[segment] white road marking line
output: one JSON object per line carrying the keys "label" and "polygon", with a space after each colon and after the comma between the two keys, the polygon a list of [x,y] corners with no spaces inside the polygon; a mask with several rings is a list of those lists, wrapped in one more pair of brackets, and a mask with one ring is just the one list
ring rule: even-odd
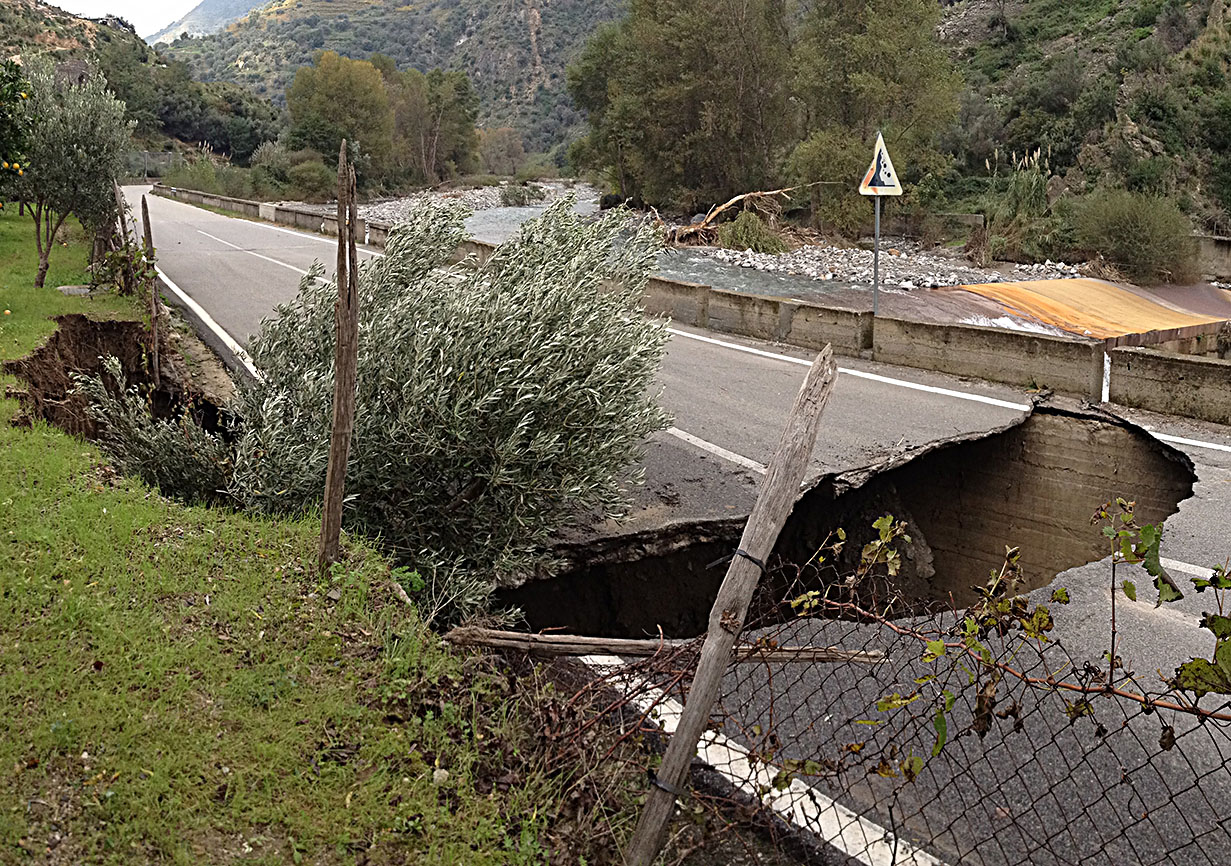
{"label": "white road marking line", "polygon": [[695,334],[668,327],[666,331],[674,335],[739,351],[807,367],[813,366],[811,361],[745,346]]}
{"label": "white road marking line", "polygon": [[737,453],[731,451],[673,426],[668,428],[665,432],[700,449],[715,455],[730,462],[760,474],[767,474],[767,466]]}
{"label": "white road marking line", "polygon": [[1031,405],[1011,402],[985,396],[896,379],[863,371],[839,367],[839,372],[856,377],[909,389],[976,402],[1022,412],[1031,411]]}
{"label": "white road marking line", "polygon": [[1193,447],[1219,451],[1231,453],[1231,446],[1215,443],[1175,436],[1154,431],[1151,427],[1142,427],[1160,440],[1174,444],[1185,445]]}
{"label": "white road marking line", "polygon": [[[244,221],[256,226],[296,236],[316,242],[328,244],[336,247],[336,239],[326,237],[271,224],[267,221],[258,219],[259,220],[246,219]],[[379,257],[384,257],[384,253],[364,249],[360,247],[358,253]],[[166,199],[166,200],[189,207],[195,207],[194,205],[174,199]],[[240,217],[234,217],[223,214],[215,214],[226,219],[240,219]],[[365,244],[367,241],[367,233],[365,227]]]}
{"label": "white road marking line", "polygon": [[[328,244],[336,248],[336,238],[319,236],[269,223],[265,221],[259,221],[252,224],[271,230],[293,235],[317,242]],[[375,257],[384,257],[385,253],[364,249],[361,245],[358,249],[358,253]],[[365,243],[367,243],[367,233],[365,224]]]}
{"label": "white road marking line", "polygon": [[[905,388],[999,407],[1019,411],[1029,411],[1031,407],[1027,404],[1016,403],[971,393],[952,390],[888,377],[849,368],[839,367],[839,373]],[[813,366],[810,361],[698,335],[668,327],[668,332],[674,335],[727,348],[746,353],[807,367]]]}
{"label": "white road marking line", "polygon": [[254,378],[261,379],[260,374],[252,362],[251,357],[245,349],[225,330],[192,298],[175,284],[159,267],[155,266],[156,272],[166,285],[227,347],[239,360]]}
{"label": "white road marking line", "polygon": [[[761,802],[790,823],[810,831],[847,856],[867,866],[944,866],[943,862],[811,787],[798,778],[793,778],[788,788],[779,792],[774,785],[775,772],[763,763],[751,761],[749,751],[721,733],[705,730],[698,744],[697,755],[740,790]],[[631,701],[643,713],[655,709],[654,719],[667,735],[674,734],[684,707],[658,690],[648,689],[645,694],[631,697]],[[598,672],[609,673],[625,665],[619,657],[607,655],[581,656],[580,661]]]}
{"label": "white road marking line", "polygon": [[[968,400],[1020,411],[1028,411],[1031,407],[1025,404],[1019,404],[975,394],[920,384],[847,368],[838,367],[840,373],[910,389]],[[797,358],[698,335],[668,327],[668,332],[674,335],[788,363],[810,367],[813,362]],[[1231,453],[1231,446],[1161,433],[1146,425],[1141,426],[1160,440],[1171,443]]]}
{"label": "white road marking line", "polygon": [[260,259],[291,270],[301,275],[306,276],[309,272],[297,267],[265,255],[258,253],[217,237],[207,232],[198,229],[197,232],[217,242]]}
{"label": "white road marking line", "polygon": [[1200,566],[1172,559],[1160,557],[1160,562],[1164,567],[1170,571],[1178,571],[1193,576],[1208,579],[1213,575],[1213,568],[1206,566]]}

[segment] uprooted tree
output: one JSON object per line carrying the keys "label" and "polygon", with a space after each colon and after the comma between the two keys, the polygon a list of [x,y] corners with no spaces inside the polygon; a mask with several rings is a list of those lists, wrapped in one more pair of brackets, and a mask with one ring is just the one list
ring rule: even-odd
{"label": "uprooted tree", "polygon": [[[359,275],[360,330],[355,424],[346,483],[346,524],[380,536],[438,592],[448,596],[447,618],[481,607],[495,580],[541,567],[550,532],[584,515],[619,513],[643,438],[668,424],[652,387],[666,341],[665,328],[640,314],[640,297],[660,244],[649,226],[621,239],[627,215],[616,213],[590,224],[581,221],[567,200],[525,226],[481,267],[447,265],[465,235],[463,210],[446,204],[424,207],[391,234],[383,257],[361,265]],[[262,378],[239,387],[232,446],[201,432],[188,416],[173,422],[130,418],[144,410],[136,400],[106,400],[102,381],[82,382],[104,427],[104,444],[119,468],[144,475],[167,491],[267,512],[300,513],[317,508],[326,472],[333,391],[334,307],[338,289],[315,268],[301,283],[299,296],[267,320],[251,351]],[[175,425],[188,425],[197,457],[180,450],[155,466],[142,442]]]}
{"label": "uprooted tree", "polygon": [[71,80],[59,78],[49,64],[39,62],[28,69],[29,93],[26,110],[31,120],[26,146],[29,166],[24,166],[17,186],[23,200],[29,204],[35,223],[35,237],[39,260],[35,286],[43,287],[56,237],[68,216],[76,215],[87,228],[95,230],[113,221],[117,205],[114,185],[121,172],[123,156],[130,143],[131,126],[124,118],[125,106],[108,91],[104,78],[89,72],[84,78]]}

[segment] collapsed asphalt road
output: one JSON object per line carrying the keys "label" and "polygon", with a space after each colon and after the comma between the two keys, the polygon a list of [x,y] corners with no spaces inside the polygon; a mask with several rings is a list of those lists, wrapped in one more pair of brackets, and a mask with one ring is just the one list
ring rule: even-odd
{"label": "collapsed asphalt road", "polygon": [[[746,515],[808,362],[807,353],[787,347],[675,328],[661,375],[664,404],[676,417],[674,431],[655,436],[646,449],[647,485],[634,492],[635,508],[629,523],[585,526],[571,540],[614,540],[618,534],[686,521]],[[853,470],[945,439],[1005,428],[1029,410],[1029,396],[1011,388],[842,358],[843,372],[826,413],[809,475]],[[210,316],[217,328],[241,347],[275,305],[293,297],[300,276],[317,260],[330,261],[334,241],[264,224],[225,217],[165,199],[149,199],[160,268],[176,289]],[[1163,553],[1180,582],[1231,554],[1231,432],[1222,427],[1138,413],[1126,413],[1165,437],[1192,458],[1197,478],[1192,494],[1167,521]],[[1155,610],[1145,603],[1120,606],[1120,627],[1127,640],[1121,651],[1137,670],[1169,669],[1177,658],[1209,653],[1207,636],[1196,627],[1204,599],[1191,593],[1183,603]],[[1073,602],[1058,615],[1058,628],[1072,654],[1098,659],[1105,648],[1107,620],[1106,562],[1096,562],[1066,571],[1054,583],[1068,588]],[[819,667],[780,700],[805,704],[809,695],[836,687]],[[1052,795],[1034,806],[1046,824],[1059,826],[1069,819],[1063,802]],[[996,768],[1007,779],[1028,771],[1029,748],[1023,747],[1021,764]],[[1134,498],[1137,478],[1123,477],[1123,496]],[[1049,729],[1035,732],[1035,739],[1059,737]],[[656,600],[650,595],[642,600],[651,617]],[[1146,790],[1145,796],[1162,797],[1166,791]]]}

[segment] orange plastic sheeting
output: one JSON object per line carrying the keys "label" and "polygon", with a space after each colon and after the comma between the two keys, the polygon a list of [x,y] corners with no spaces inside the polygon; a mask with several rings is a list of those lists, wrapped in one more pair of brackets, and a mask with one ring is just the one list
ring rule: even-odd
{"label": "orange plastic sheeting", "polygon": [[1218,318],[1185,313],[1146,298],[1111,283],[1095,279],[1076,278],[1049,280],[965,285],[960,288],[997,301],[1017,315],[1036,319],[1074,333],[1102,339],[1147,331],[1178,328],[1220,321]]}

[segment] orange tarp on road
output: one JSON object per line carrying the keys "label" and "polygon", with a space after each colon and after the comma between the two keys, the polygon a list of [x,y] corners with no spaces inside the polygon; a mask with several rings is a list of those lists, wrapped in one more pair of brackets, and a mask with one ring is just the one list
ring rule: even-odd
{"label": "orange tarp on road", "polygon": [[1102,339],[1147,331],[1179,328],[1221,321],[1219,318],[1186,313],[1105,281],[1085,278],[965,285],[960,288],[999,302],[1015,314],[1048,323],[1076,334]]}

